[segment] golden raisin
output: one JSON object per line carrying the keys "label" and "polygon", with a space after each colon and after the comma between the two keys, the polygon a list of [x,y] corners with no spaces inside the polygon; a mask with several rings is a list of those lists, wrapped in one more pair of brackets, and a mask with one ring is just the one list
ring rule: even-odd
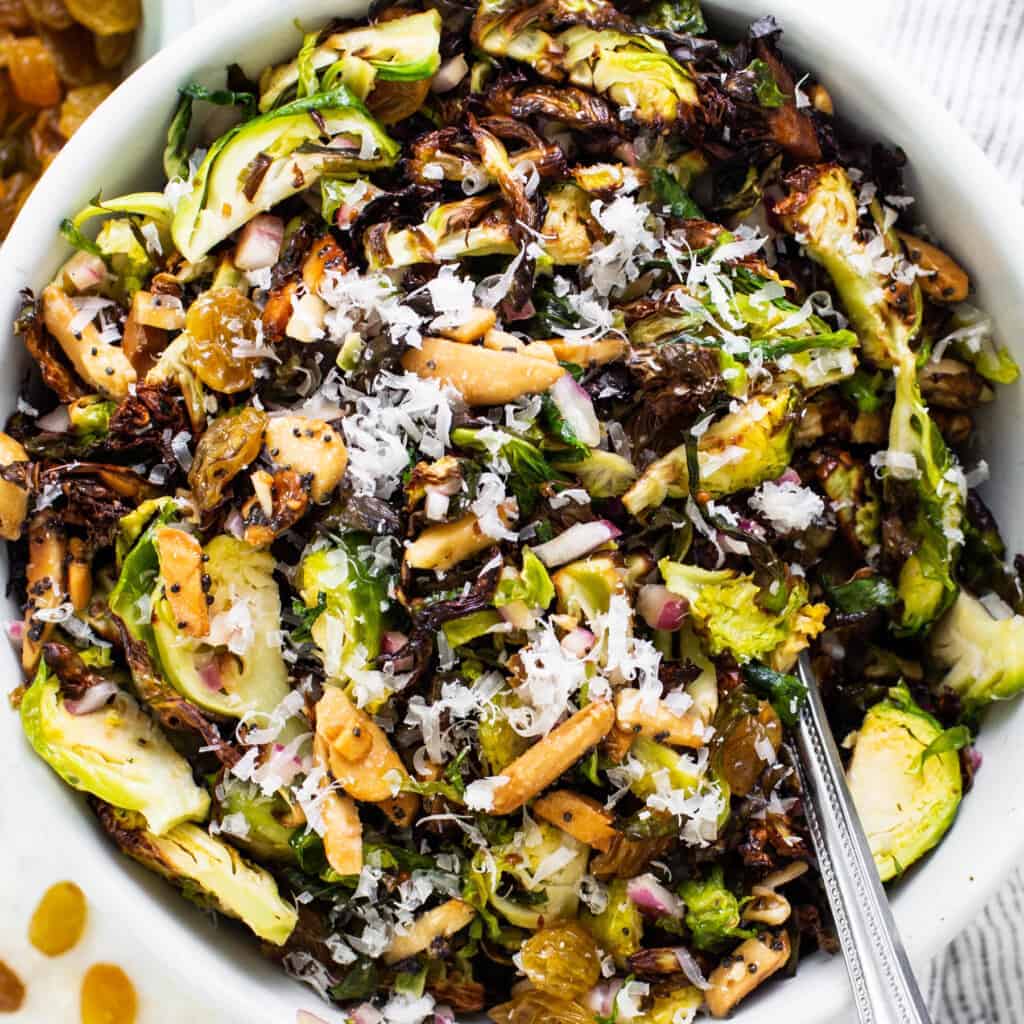
{"label": "golden raisin", "polygon": [[109,83],[98,83],[93,85],[76,88],[69,91],[61,105],[58,126],[60,132],[65,138],[69,138],[79,129],[86,119],[113,90]]}
{"label": "golden raisin", "polygon": [[99,35],[119,34],[133,30],[139,26],[141,19],[141,0],[65,0],[69,12],[78,22]]}
{"label": "golden raisin", "polygon": [[257,339],[257,326],[261,317],[258,307],[239,291],[229,287],[213,288],[201,294],[189,308],[186,319],[186,330],[189,337],[188,362],[202,382],[213,390],[231,394],[252,386],[254,382],[254,369],[259,361],[253,358],[241,358],[235,354],[238,348],[254,345]]}
{"label": "golden raisin", "polygon": [[24,1000],[25,992],[24,985],[16,973],[4,962],[0,960],[0,1013],[13,1013],[20,1009]]}
{"label": "golden raisin", "polygon": [[94,36],[94,45],[96,57],[101,67],[105,69],[113,69],[119,67],[127,58],[131,52],[135,37],[134,31],[115,34]]}
{"label": "golden raisin", "polygon": [[557,924],[541,929],[523,944],[521,951],[521,967],[533,985],[542,992],[561,999],[570,1000],[586,992],[596,984],[600,976],[601,960],[595,941],[581,926],[574,922]]}
{"label": "golden raisin", "polygon": [[84,930],[87,914],[87,905],[83,892],[74,882],[64,881],[51,886],[43,895],[31,919],[29,927],[29,940],[36,949],[48,956],[54,957],[70,951],[79,941]]}
{"label": "golden raisin", "polygon": [[24,103],[39,107],[49,107],[59,102],[61,97],[61,87],[56,67],[52,55],[40,38],[31,36],[7,40],[6,46],[9,72],[15,93]]}
{"label": "golden raisin", "polygon": [[0,0],[0,29],[11,29],[24,30],[30,27],[31,21],[23,0]]}
{"label": "golden raisin", "polygon": [[32,19],[49,27],[59,29],[69,28],[74,22],[63,0],[24,0],[24,4]]}
{"label": "golden raisin", "polygon": [[72,88],[94,84],[102,77],[103,71],[97,60],[93,41],[96,37],[77,23],[66,29],[55,29],[39,26],[39,34],[52,57],[59,77],[65,86]]}
{"label": "golden raisin", "polygon": [[496,1006],[489,1011],[489,1015],[496,1024],[593,1024],[595,1016],[575,1001],[565,1000],[537,990],[528,990],[512,998],[509,1002]]}
{"label": "golden raisin", "polygon": [[102,963],[91,966],[83,979],[80,998],[81,1024],[135,1024],[137,1010],[137,998],[134,986],[122,969],[116,965]]}

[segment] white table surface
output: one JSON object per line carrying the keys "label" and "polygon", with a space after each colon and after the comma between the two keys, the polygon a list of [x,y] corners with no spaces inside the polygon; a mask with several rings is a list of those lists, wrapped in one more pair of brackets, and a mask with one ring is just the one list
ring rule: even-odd
{"label": "white table surface", "polygon": [[[849,20],[851,32],[863,32],[900,60],[948,106],[1024,195],[1024,0],[819,0],[819,6],[834,7],[834,17]],[[133,933],[130,907],[90,903],[89,923],[82,942],[65,956],[51,960],[32,950],[27,940],[27,923],[40,894],[52,882],[71,877],[90,895],[90,880],[75,869],[74,851],[51,847],[46,841],[44,819],[32,822],[33,834],[10,837],[26,823],[6,819],[0,809],[0,830],[5,853],[0,874],[0,955],[25,981],[29,995],[21,1012],[3,1018],[14,1024],[77,1024],[79,983],[88,965],[102,960],[121,964],[139,991],[139,1024],[245,1024],[244,1013],[235,1020],[211,1020],[204,1002],[189,991],[187,963],[154,968],[144,937]],[[1024,1020],[1024,980],[1021,973],[1023,939],[1017,934],[1024,915],[1024,885],[1015,877],[990,905],[980,909],[975,924],[935,961],[924,979],[937,1024],[1021,1024]],[[224,0],[193,0],[199,17],[219,8]],[[189,0],[171,0],[177,12]],[[339,1019],[324,1010],[324,1019]]]}

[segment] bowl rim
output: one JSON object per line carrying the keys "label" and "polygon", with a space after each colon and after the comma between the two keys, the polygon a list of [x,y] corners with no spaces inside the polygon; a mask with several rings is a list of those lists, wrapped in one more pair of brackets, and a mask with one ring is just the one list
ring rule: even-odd
{"label": "bowl rim", "polygon": [[[0,282],[7,291],[38,278],[61,245],[57,232],[60,217],[73,208],[69,198],[80,198],[82,166],[98,171],[112,159],[102,143],[108,124],[128,121],[144,125],[147,111],[170,112],[174,90],[189,79],[238,57],[238,47],[266,32],[283,36],[296,16],[315,21],[340,8],[363,6],[350,0],[299,0],[286,6],[275,2],[255,4],[237,0],[177,37],[124,81],[62,150],[35,187],[0,251]],[[840,73],[863,83],[869,103],[884,115],[886,98],[898,97],[901,105],[915,111],[921,124],[919,138],[944,144],[955,157],[957,186],[948,174],[949,187],[988,222],[996,211],[1003,226],[999,235],[988,229],[999,260],[1015,280],[1024,276],[1014,265],[1009,240],[1024,237],[1024,212],[1014,191],[952,114],[882,52],[806,6],[805,0],[772,0],[767,4],[787,34],[813,35],[815,48],[823,55],[843,53]],[[972,888],[964,893],[941,921],[911,944],[911,955],[919,967],[972,919],[1016,866],[1024,849],[1023,834],[1012,841],[987,845]],[[759,0],[704,0],[712,21],[730,17],[748,20],[764,10]],[[168,936],[148,935],[153,949],[171,949],[188,959],[188,931],[196,924],[190,918],[184,930],[160,910]],[[816,1009],[819,1021],[832,1020],[850,1004],[844,982],[840,993],[823,994]],[[125,873],[122,861],[111,856],[102,868],[104,884],[114,893]],[[296,988],[295,1009],[302,1005],[315,1013],[330,1013],[324,1004],[306,999]],[[20,745],[0,761],[32,756],[27,744]],[[871,68],[871,77],[885,82],[884,93],[859,71],[850,70]],[[826,82],[833,72],[822,65],[815,73]],[[260,1011],[253,997],[253,1005],[241,1008],[246,1015]],[[901,918],[898,888],[894,902],[897,919]],[[1001,707],[995,716],[1005,720],[1010,711]],[[932,864],[925,862],[919,870],[926,873]],[[838,963],[831,970],[838,978]]]}

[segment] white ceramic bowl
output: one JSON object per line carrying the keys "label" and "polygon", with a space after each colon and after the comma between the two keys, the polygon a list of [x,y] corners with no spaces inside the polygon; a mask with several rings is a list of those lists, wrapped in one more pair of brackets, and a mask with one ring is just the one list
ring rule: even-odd
{"label": "white ceramic bowl", "polygon": [[[108,915],[117,907],[117,933],[125,956],[176,976],[181,991],[206,1008],[205,1019],[222,1024],[290,1024],[301,1006],[332,1022],[341,1018],[259,956],[252,944],[226,927],[218,930],[161,882],[125,861],[100,834],[84,804],[27,748],[16,716],[0,708],[0,765],[5,783],[0,808],[5,870],[0,873],[0,903],[9,906],[22,886],[35,884],[40,847],[61,852],[98,909]],[[722,25],[734,30],[771,9],[785,28],[784,50],[796,64],[814,68],[832,93],[843,118],[870,135],[903,146],[910,159],[910,188],[920,201],[919,214],[966,264],[978,289],[978,303],[995,316],[1002,340],[1024,359],[1024,274],[1020,254],[1024,215],[1008,187],[949,115],[878,55],[809,11],[804,0],[706,0],[705,9]],[[131,77],[68,144],[31,196],[0,255],[0,320],[11,323],[21,286],[42,287],[68,253],[57,235],[58,222],[102,189],[106,195],[160,185],[164,129],[174,104],[176,87],[196,78],[214,85],[226,64],[239,60],[251,73],[294,52],[300,42],[293,19],[309,24],[362,10],[360,0],[294,0],[288,3],[239,4],[206,21],[171,44]],[[986,899],[1024,854],[1024,809],[1019,782],[1024,773],[1021,709],[1008,705],[989,715],[979,741],[985,763],[951,833],[939,849],[893,890],[896,917],[918,968],[978,912]],[[982,449],[993,470],[987,494],[1013,550],[1024,549],[1024,518],[1016,514],[1024,485],[1022,388],[1003,389],[990,419],[985,422]],[[818,957],[802,965],[797,979],[767,986],[766,992],[740,1007],[736,1021],[783,1020],[790,1024],[839,1021],[849,1006],[843,966]],[[2,356],[10,371],[0,399],[2,414],[12,411],[23,358],[16,339],[6,333]],[[5,650],[0,655],[5,690],[20,679],[16,658]],[[173,1012],[173,999],[154,1020],[195,1020],[194,1014]]]}

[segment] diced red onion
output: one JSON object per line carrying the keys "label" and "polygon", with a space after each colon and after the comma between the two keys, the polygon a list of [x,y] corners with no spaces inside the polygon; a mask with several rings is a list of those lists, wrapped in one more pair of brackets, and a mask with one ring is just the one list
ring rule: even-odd
{"label": "diced red onion", "polygon": [[687,615],[688,603],[685,598],[675,594],[662,584],[647,584],[640,588],[637,598],[637,608],[646,623],[654,630],[675,631],[681,627]]}
{"label": "diced red onion", "polygon": [[499,613],[504,621],[510,624],[517,629],[527,630],[533,628],[536,623],[536,618],[529,606],[524,601],[515,601],[497,608]]}
{"label": "diced red onion", "polygon": [[64,700],[64,707],[71,715],[85,715],[101,709],[119,690],[115,683],[107,681],[95,685],[89,688],[80,700],[74,701]]}
{"label": "diced red onion", "polygon": [[284,224],[281,218],[268,214],[260,214],[247,223],[241,232],[235,251],[234,262],[237,268],[244,271],[257,270],[272,266],[278,261],[284,234]]}
{"label": "diced red onion", "polygon": [[666,888],[649,872],[630,880],[627,884],[627,894],[630,900],[645,914],[655,917],[667,916],[678,919],[682,917],[685,908],[681,900]]}
{"label": "diced red onion", "polygon": [[434,1024],[455,1024],[455,1015],[453,1009],[445,1005],[435,1007],[434,1012]]}
{"label": "diced red onion", "polygon": [[24,621],[19,619],[8,622],[6,627],[8,636],[11,641],[15,643],[20,643],[23,639],[25,626]]}
{"label": "diced red onion", "polygon": [[608,981],[601,982],[594,986],[583,998],[584,1005],[594,1013],[606,1017],[611,1017],[616,998],[623,984],[623,979],[615,978]]}
{"label": "diced red onion", "polygon": [[701,971],[699,966],[689,950],[684,947],[677,947],[673,949],[682,971],[692,985],[701,990],[705,991],[711,988]]}
{"label": "diced red onion", "polygon": [[59,404],[55,409],[38,418],[36,422],[38,427],[42,430],[53,433],[66,433],[70,427],[70,418],[67,407]]}
{"label": "diced red onion", "polygon": [[388,631],[383,634],[381,642],[381,648],[384,654],[394,654],[403,649],[408,643],[408,637],[405,633],[398,631]]}
{"label": "diced red onion", "polygon": [[565,635],[561,641],[562,648],[568,653],[578,658],[582,658],[593,648],[596,638],[594,633],[584,627],[577,627]]}
{"label": "diced red onion", "polygon": [[224,524],[225,531],[235,538],[241,540],[244,536],[244,523],[240,511],[234,508],[226,518]]}
{"label": "diced red onion", "polygon": [[199,678],[208,689],[215,692],[219,692],[223,687],[223,679],[220,668],[215,659],[198,671]]}
{"label": "diced red onion", "polygon": [[100,257],[80,250],[66,262],[63,269],[64,276],[77,292],[84,292],[102,283],[106,276],[106,265]]}
{"label": "diced red onion", "polygon": [[979,770],[983,762],[983,755],[975,746],[971,745],[964,748],[964,751],[972,772],[975,773]]}
{"label": "diced red onion", "polygon": [[431,91],[436,94],[445,93],[455,88],[469,72],[469,66],[464,56],[460,53],[446,61],[440,66],[431,83]]}
{"label": "diced red onion", "polygon": [[550,388],[551,398],[568,425],[580,442],[590,447],[596,447],[601,441],[600,425],[589,395],[570,374],[566,373]]}
{"label": "diced red onion", "polygon": [[801,478],[797,472],[790,467],[785,470],[774,482],[778,484],[790,483],[798,485],[802,484]]}
{"label": "diced red onion", "polygon": [[608,520],[597,520],[589,522],[575,524],[551,540],[534,548],[534,553],[548,567],[555,567],[568,563],[585,555],[604,544],[621,536],[621,530]]}

